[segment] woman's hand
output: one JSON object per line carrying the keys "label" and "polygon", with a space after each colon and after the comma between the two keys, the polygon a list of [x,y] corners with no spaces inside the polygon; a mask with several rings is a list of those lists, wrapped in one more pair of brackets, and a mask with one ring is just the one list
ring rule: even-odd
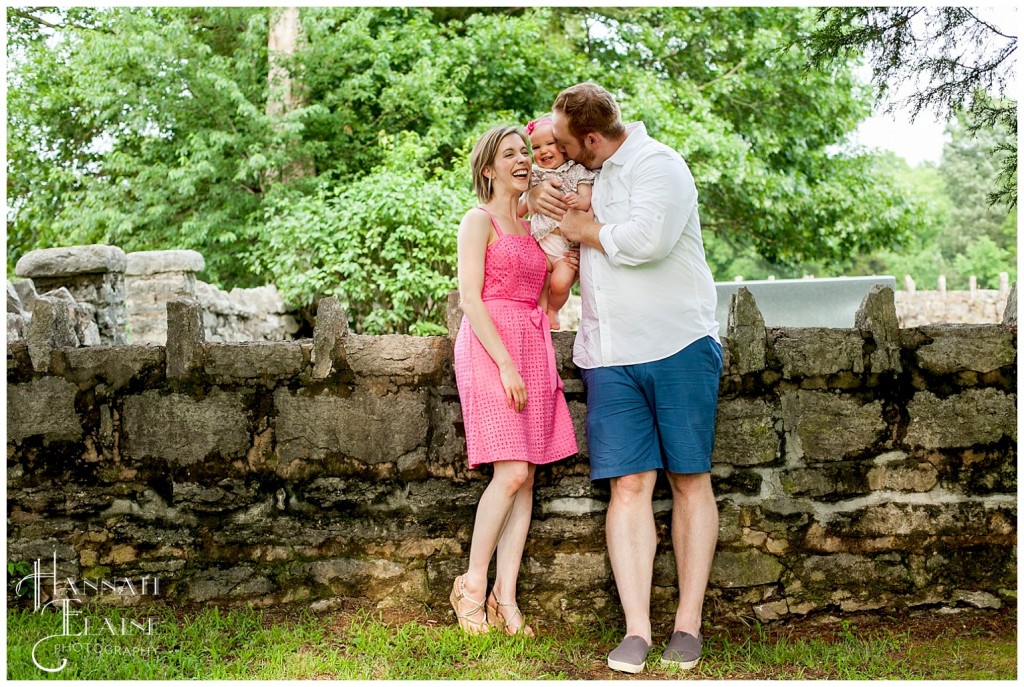
{"label": "woman's hand", "polygon": [[524,382],[514,364],[510,363],[499,368],[501,382],[503,386],[509,408],[519,412],[525,408],[527,401],[527,390]]}

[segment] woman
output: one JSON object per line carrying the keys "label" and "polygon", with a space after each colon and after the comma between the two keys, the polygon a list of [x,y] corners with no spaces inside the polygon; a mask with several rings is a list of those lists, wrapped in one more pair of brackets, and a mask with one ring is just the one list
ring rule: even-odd
{"label": "woman", "polygon": [[[518,198],[529,187],[531,160],[526,136],[518,127],[500,126],[485,133],[471,153],[473,184],[481,205],[468,211],[460,224],[458,239],[458,277],[463,320],[455,344],[455,369],[465,427],[470,468],[492,463],[493,476],[478,505],[467,572],[455,579],[450,598],[460,626],[468,633],[484,632],[490,626],[503,628],[506,633],[533,635],[516,604],[516,584],[531,517],[533,477],[536,465],[557,461],[577,452],[574,430],[557,373],[547,317],[537,304],[547,273],[546,256],[517,214]],[[487,570],[497,550],[496,577],[491,592],[487,595]]]}

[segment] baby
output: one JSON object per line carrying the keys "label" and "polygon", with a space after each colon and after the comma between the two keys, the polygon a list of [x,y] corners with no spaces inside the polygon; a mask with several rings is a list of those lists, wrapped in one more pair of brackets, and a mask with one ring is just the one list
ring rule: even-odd
{"label": "baby", "polygon": [[[534,159],[531,178],[531,187],[549,178],[557,178],[561,180],[566,202],[571,208],[583,211],[590,210],[592,191],[596,173],[573,161],[566,158],[563,150],[555,142],[551,114],[546,114],[527,124],[526,132],[530,138]],[[556,219],[535,212],[531,217],[531,233],[547,255],[550,274],[539,304],[547,313],[552,329],[560,329],[558,311],[564,306],[576,277],[576,270],[564,260],[564,254],[572,245],[561,236]]]}

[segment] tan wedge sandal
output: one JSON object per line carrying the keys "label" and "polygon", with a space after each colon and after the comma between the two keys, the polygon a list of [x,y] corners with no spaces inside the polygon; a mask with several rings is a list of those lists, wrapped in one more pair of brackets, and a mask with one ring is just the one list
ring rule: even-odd
{"label": "tan wedge sandal", "polygon": [[[500,602],[492,593],[487,600],[487,621],[491,627],[496,627],[511,635],[522,634],[530,638],[535,636],[533,629],[527,624],[517,604]],[[499,611],[503,609],[512,608],[512,614],[507,618]],[[518,615],[521,623],[518,627],[509,627]]]}
{"label": "tan wedge sandal", "polygon": [[[470,598],[466,595],[464,587],[464,574],[455,579],[450,596],[450,600],[460,627],[468,634],[480,634],[488,632],[488,620],[486,616],[485,605],[483,601],[477,601]],[[460,604],[463,599],[472,604],[471,608],[466,611],[460,610]],[[485,612],[485,620],[473,620],[474,616],[478,615],[481,611]]]}

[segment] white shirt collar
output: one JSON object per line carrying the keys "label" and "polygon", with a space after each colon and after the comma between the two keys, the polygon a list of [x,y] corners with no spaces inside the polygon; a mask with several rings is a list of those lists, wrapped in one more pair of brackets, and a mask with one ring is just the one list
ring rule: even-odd
{"label": "white shirt collar", "polygon": [[649,138],[645,125],[642,121],[636,121],[625,125],[626,131],[626,138],[613,155],[606,160],[604,165],[611,163],[615,165],[623,165],[640,145],[642,145],[643,141]]}

